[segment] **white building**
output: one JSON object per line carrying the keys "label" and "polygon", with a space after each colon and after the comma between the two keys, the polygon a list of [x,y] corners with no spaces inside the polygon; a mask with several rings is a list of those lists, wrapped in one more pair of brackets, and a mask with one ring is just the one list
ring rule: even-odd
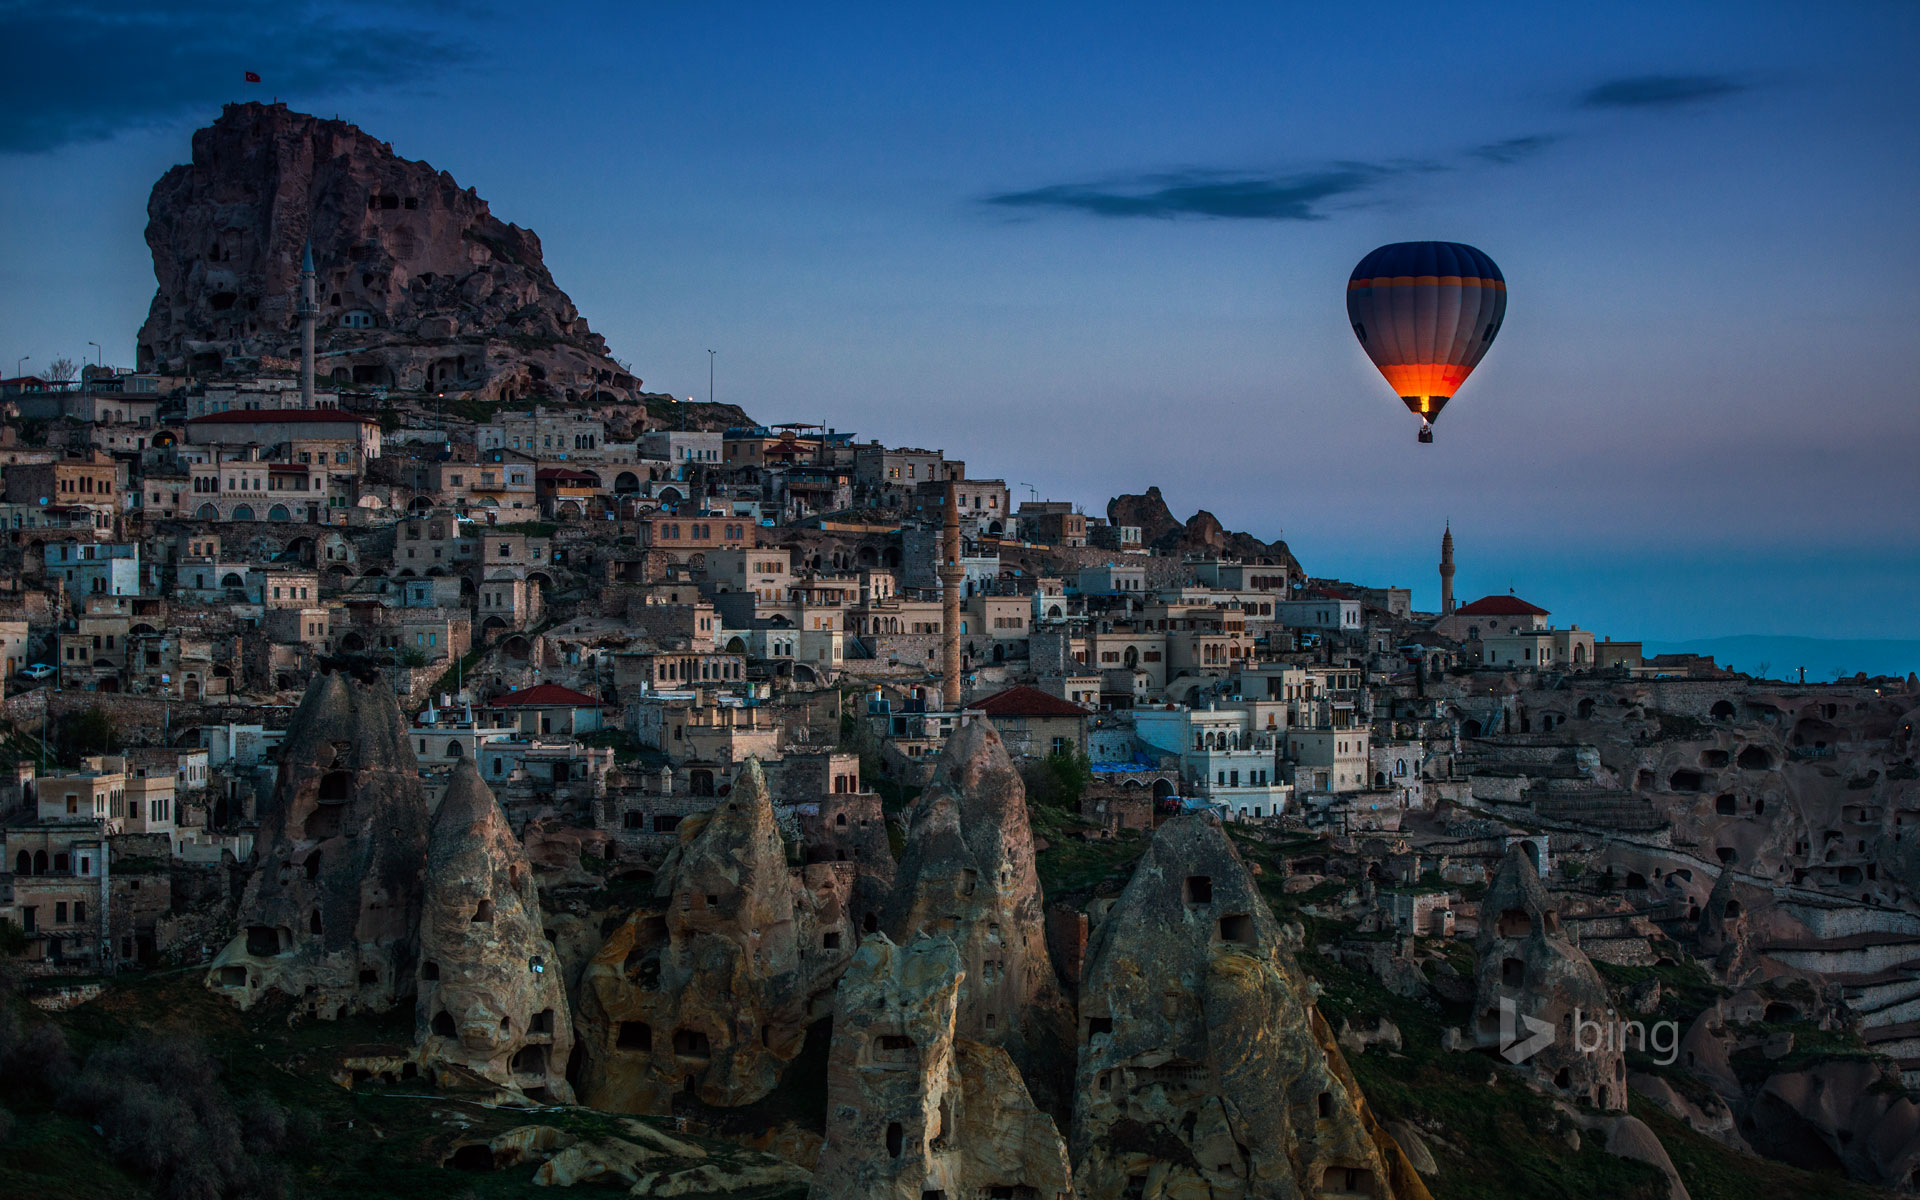
{"label": "white building", "polygon": [[104,595],[141,595],[138,543],[100,543],[50,542],[43,545],[44,562],[48,578],[62,580],[69,596]]}
{"label": "white building", "polygon": [[1135,736],[1150,747],[1180,756],[1182,777],[1191,793],[1226,809],[1231,817],[1248,820],[1276,818],[1285,811],[1294,789],[1280,779],[1279,751],[1285,732],[1285,707],[1281,702],[1196,710],[1177,706],[1135,709]]}
{"label": "white building", "polygon": [[1274,620],[1287,627],[1325,631],[1359,631],[1363,626],[1363,606],[1361,601],[1329,597],[1281,601],[1274,603]]}

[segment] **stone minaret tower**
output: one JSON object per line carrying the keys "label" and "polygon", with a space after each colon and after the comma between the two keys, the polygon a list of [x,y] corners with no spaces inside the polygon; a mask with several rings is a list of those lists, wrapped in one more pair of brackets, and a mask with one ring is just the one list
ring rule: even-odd
{"label": "stone minaret tower", "polygon": [[954,464],[946,464],[948,473],[943,496],[943,527],[939,576],[942,585],[943,613],[942,697],[944,707],[950,711],[959,709],[962,701],[960,624],[961,594],[965,573],[961,562],[958,499]]}
{"label": "stone minaret tower", "polygon": [[316,275],[310,239],[305,245],[301,273],[301,294],[296,312],[300,322],[302,352],[300,382],[301,386],[301,408],[308,410],[314,409],[315,339],[315,323],[317,316],[315,289]]}
{"label": "stone minaret tower", "polygon": [[1453,540],[1451,534],[1449,522],[1443,535],[1439,568],[1441,584],[1441,611],[1443,616],[1452,614],[1455,610],[1455,603],[1453,591],[1453,579],[1455,572]]}

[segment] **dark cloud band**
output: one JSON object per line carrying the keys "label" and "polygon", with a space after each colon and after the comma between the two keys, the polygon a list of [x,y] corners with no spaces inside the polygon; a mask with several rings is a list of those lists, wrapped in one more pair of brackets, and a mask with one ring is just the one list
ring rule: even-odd
{"label": "dark cloud band", "polygon": [[1722,99],[1748,90],[1748,85],[1732,77],[1721,75],[1645,75],[1616,79],[1600,84],[1584,92],[1579,99],[1579,107],[1605,109],[1633,109],[1668,108]]}
{"label": "dark cloud band", "polygon": [[[416,85],[427,73],[470,58],[471,48],[441,32],[449,14],[434,0],[384,5],[376,9],[297,2],[266,7],[223,0],[196,0],[160,5],[85,0],[60,6],[0,2],[0,153],[36,153],[110,137],[124,130],[192,117],[209,118],[221,103],[244,99],[316,99],[369,88]],[[262,85],[243,84],[245,71],[259,72]]]}
{"label": "dark cloud band", "polygon": [[1146,175],[1100,183],[1062,184],[989,195],[984,203],[1003,208],[1060,210],[1104,217],[1161,218],[1188,217],[1282,221],[1323,220],[1323,203],[1366,191],[1391,169],[1381,167],[1352,165],[1286,177],[1207,172]]}

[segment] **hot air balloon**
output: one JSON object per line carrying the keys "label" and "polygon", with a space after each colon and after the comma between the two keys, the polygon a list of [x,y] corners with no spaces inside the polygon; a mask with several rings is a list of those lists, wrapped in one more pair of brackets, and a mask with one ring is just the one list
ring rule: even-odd
{"label": "hot air balloon", "polygon": [[1503,322],[1507,299],[1505,280],[1496,264],[1478,248],[1458,243],[1427,241],[1388,244],[1370,252],[1355,268],[1348,283],[1347,305],[1350,322],[1366,353],[1413,414],[1421,417],[1420,443],[1432,442],[1432,422],[1489,349]]}

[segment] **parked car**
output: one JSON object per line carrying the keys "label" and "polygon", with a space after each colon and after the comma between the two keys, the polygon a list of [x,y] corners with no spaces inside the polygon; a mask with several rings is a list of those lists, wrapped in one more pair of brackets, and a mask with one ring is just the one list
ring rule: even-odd
{"label": "parked car", "polygon": [[22,669],[21,674],[31,679],[42,680],[52,676],[55,672],[55,667],[42,663],[37,663]]}

